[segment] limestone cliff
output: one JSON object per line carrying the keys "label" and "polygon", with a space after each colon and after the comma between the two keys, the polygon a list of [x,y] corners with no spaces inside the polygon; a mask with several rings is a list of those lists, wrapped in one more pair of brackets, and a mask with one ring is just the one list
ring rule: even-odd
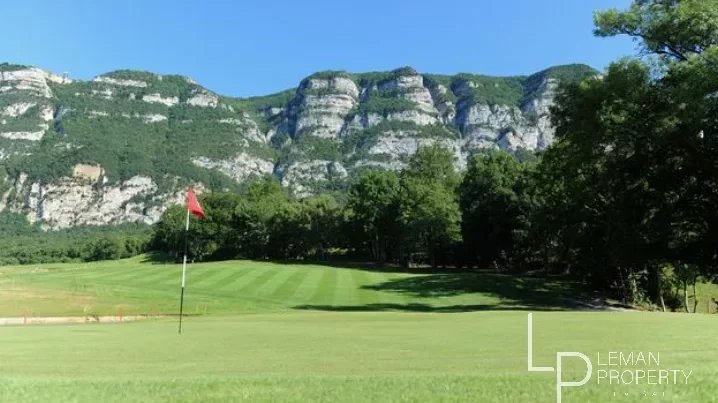
{"label": "limestone cliff", "polygon": [[399,170],[420,146],[439,143],[455,153],[457,168],[463,168],[469,155],[482,148],[542,150],[554,141],[549,112],[558,84],[563,80],[577,80],[597,73],[584,65],[557,66],[529,76],[495,77],[467,74],[453,76],[422,74],[410,68],[370,73],[322,72],[303,79],[297,89],[262,97],[240,99],[218,95],[186,77],[122,70],[104,74],[89,81],[74,80],[33,67],[0,64],[0,210],[19,211],[48,228],[128,222],[155,222],[167,205],[181,200],[182,189],[189,184],[208,190],[234,189],[253,177],[272,174],[300,198],[328,188],[338,189],[357,171],[367,169]]}

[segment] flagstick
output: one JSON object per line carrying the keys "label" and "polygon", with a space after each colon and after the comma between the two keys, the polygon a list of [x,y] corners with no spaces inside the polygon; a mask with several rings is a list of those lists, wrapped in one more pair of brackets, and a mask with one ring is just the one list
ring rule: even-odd
{"label": "flagstick", "polygon": [[188,242],[188,235],[190,212],[189,207],[187,210],[185,232],[185,239],[184,252],[182,272],[181,283],[180,313],[179,314],[179,326],[178,333],[181,335],[182,331],[183,301],[184,297],[185,284],[186,272],[187,254]]}

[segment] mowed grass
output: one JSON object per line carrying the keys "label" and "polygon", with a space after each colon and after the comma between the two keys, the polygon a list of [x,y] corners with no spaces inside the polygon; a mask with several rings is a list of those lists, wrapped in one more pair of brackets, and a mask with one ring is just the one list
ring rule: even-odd
{"label": "mowed grass", "polygon": [[[176,335],[176,322],[168,320],[114,324],[3,327],[0,331],[0,401],[145,402],[165,401],[196,402],[267,401],[350,402],[422,402],[445,401],[478,402],[555,402],[555,374],[526,372],[526,312],[494,311],[466,313],[334,312],[303,312],[193,318],[187,321],[183,336]],[[592,357],[612,351],[659,351],[661,368],[693,370],[688,386],[597,385],[594,378],[586,387],[565,389],[563,402],[650,401],[717,402],[718,352],[714,346],[718,323],[712,316],[624,312],[602,313],[584,312],[540,312],[534,314],[536,365],[555,365],[555,351],[581,351]],[[582,368],[569,365],[568,377],[579,380]],[[650,399],[642,395],[647,391],[661,394]]]}
{"label": "mowed grass", "polygon": [[[408,274],[306,264],[281,264],[247,261],[229,261],[189,265],[185,298],[185,313],[193,315],[273,312],[294,309],[355,311],[387,310],[429,312],[451,312],[528,307],[559,309],[570,305],[568,301],[578,290],[570,283],[487,273]],[[62,316],[138,314],[171,315],[178,313],[181,264],[155,264],[140,257],[135,259],[79,264],[49,264],[29,266],[0,267],[0,316]]]}
{"label": "mowed grass", "polygon": [[[718,349],[715,345],[718,316],[632,312],[567,312],[566,297],[577,290],[570,284],[483,274],[403,274],[309,265],[284,265],[250,262],[226,262],[191,266],[186,297],[192,313],[203,314],[186,318],[183,335],[177,335],[176,318],[114,324],[0,326],[0,402],[231,402],[235,401],[386,402],[555,402],[555,373],[527,373],[527,311],[534,311],[534,365],[555,366],[556,351],[581,351],[594,361],[594,376],[585,387],[564,389],[563,402],[711,402],[718,400]],[[176,312],[180,266],[143,263],[139,260],[75,265],[0,268],[0,309],[5,317],[22,308],[44,315],[111,314],[122,306],[126,313]],[[610,351],[660,353],[660,368],[692,370],[688,385],[609,385],[596,383],[597,353],[604,359]],[[578,379],[583,375],[580,361],[567,359],[566,378]],[[649,369],[629,366],[621,369]]]}

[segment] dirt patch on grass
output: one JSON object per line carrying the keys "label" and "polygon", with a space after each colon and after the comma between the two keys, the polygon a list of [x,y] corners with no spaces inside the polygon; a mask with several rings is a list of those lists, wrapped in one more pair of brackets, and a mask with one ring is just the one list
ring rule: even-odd
{"label": "dirt patch on grass", "polygon": [[118,323],[142,320],[158,319],[165,316],[159,315],[129,315],[125,316],[119,315],[106,315],[102,316],[94,315],[89,315],[85,316],[65,316],[43,317],[0,317],[0,326],[15,325],[51,324],[72,324],[95,323]]}

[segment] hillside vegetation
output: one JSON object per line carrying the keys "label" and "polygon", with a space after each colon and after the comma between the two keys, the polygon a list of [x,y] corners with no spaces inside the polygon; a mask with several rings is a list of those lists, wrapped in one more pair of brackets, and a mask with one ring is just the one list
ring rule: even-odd
{"label": "hillside vegetation", "polygon": [[[200,182],[213,189],[235,188],[238,183],[222,173],[193,164],[192,159],[198,157],[222,160],[240,153],[278,163],[283,155],[294,155],[302,151],[302,143],[290,133],[282,132],[282,116],[269,112],[273,108],[287,110],[299,100],[296,90],[288,90],[272,95],[249,98],[235,98],[216,95],[185,77],[119,69],[99,76],[99,80],[50,83],[52,98],[47,100],[26,91],[10,91],[0,95],[0,107],[23,102],[51,102],[53,117],[41,142],[33,144],[28,141],[0,139],[7,155],[16,155],[5,160],[3,166],[10,179],[27,172],[30,180],[48,182],[71,175],[73,167],[79,163],[101,165],[110,182],[123,181],[137,175],[149,176],[162,185],[169,178],[181,178],[184,183]],[[422,76],[428,88],[441,84],[448,90],[440,95],[443,101],[519,106],[536,96],[537,84],[548,78],[575,80],[594,74],[596,70],[584,65],[569,65],[550,68],[530,76],[494,77],[469,74],[447,75],[421,74],[410,68],[402,68],[390,72],[354,73],[331,71],[316,73],[306,79],[347,77],[360,88],[372,88],[408,74]],[[377,114],[385,117],[393,113],[414,109],[417,105],[396,91],[375,91],[360,102],[344,119],[348,122],[355,115]],[[358,132],[334,146],[339,152],[331,154],[305,149],[301,160],[327,159],[347,164],[354,150],[370,147],[356,147],[351,138],[358,136],[370,137],[385,132],[377,127]],[[6,119],[1,131],[30,131],[43,124],[31,108],[20,116]],[[187,102],[196,95],[206,95],[214,100],[211,107]],[[0,71],[17,71],[27,66],[2,64]],[[451,121],[441,123],[446,133],[457,132]],[[120,85],[106,79],[142,83],[141,87],[133,85]],[[31,155],[22,155],[19,149],[31,151]],[[300,95],[318,94],[307,90]],[[422,135],[433,137],[432,130]],[[273,132],[278,138],[268,141]],[[459,88],[470,84],[465,92]],[[328,96],[332,90],[324,90]]]}

